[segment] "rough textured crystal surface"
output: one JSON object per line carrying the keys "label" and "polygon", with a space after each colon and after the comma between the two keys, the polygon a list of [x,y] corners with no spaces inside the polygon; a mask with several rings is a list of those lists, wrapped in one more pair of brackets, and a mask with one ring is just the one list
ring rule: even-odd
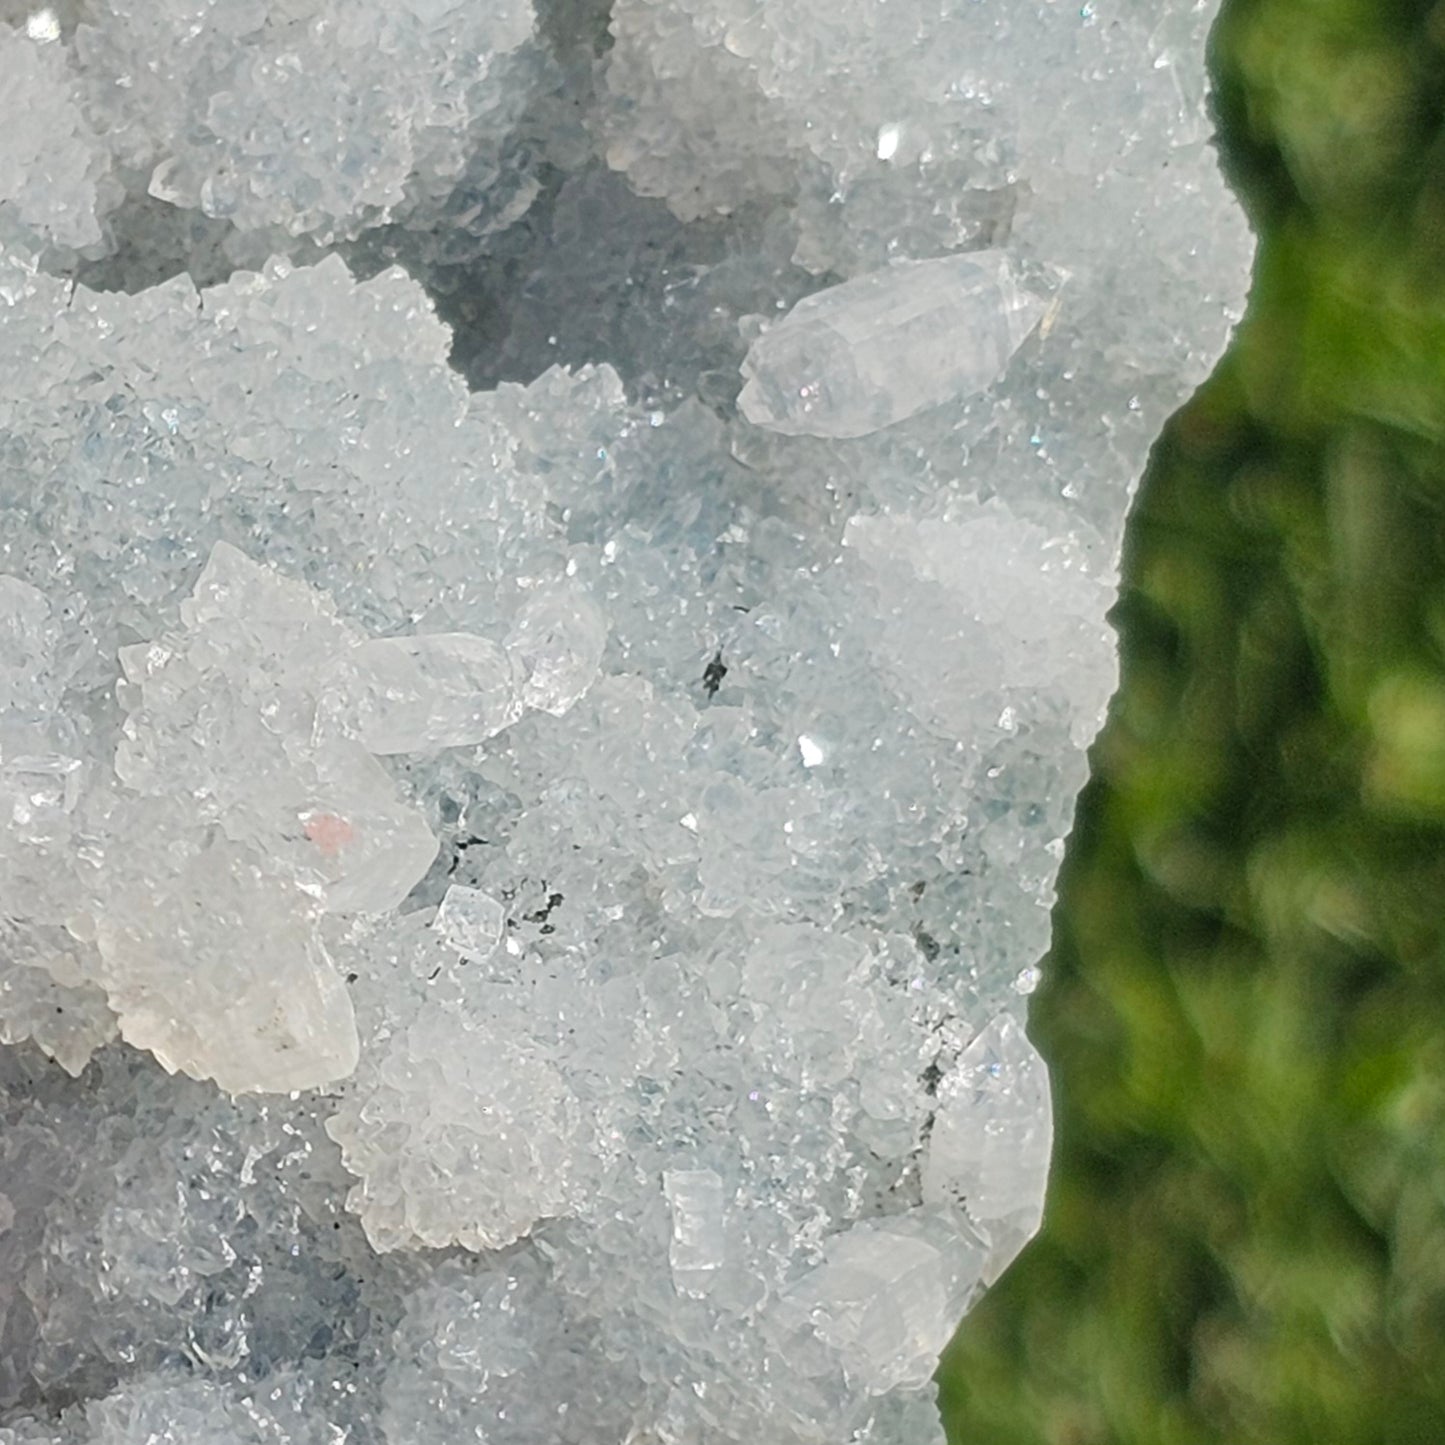
{"label": "rough textured crystal surface", "polygon": [[1022,1027],[1085,756],[1115,680],[1110,607],[1124,515],[1152,438],[1218,355],[1242,306],[1252,246],[1210,151],[1202,56],[1212,5],[903,0],[177,0],[0,4],[0,1443],[41,1445],[483,1442],[487,1445],[924,1445],[941,1437],[928,1379],[952,1327],[1038,1226],[1051,1141],[1048,1078]]}

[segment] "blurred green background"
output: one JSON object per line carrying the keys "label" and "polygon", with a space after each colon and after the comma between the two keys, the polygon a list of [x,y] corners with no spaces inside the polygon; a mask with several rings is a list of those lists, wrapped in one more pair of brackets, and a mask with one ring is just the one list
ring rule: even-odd
{"label": "blurred green background", "polygon": [[1228,0],[1214,40],[1222,154],[1262,239],[1252,310],[1228,359],[1160,442],[1132,520],[1125,589],[1117,611],[1125,679],[1094,759],[1065,870],[1046,985],[1036,997],[1030,1031],[1055,1072],[1057,1153],[1044,1231],[962,1328],[941,1370],[943,1412],[957,1445],[1194,1445],[1198,1442],[1425,1443],[1445,1442],[1445,0]]}

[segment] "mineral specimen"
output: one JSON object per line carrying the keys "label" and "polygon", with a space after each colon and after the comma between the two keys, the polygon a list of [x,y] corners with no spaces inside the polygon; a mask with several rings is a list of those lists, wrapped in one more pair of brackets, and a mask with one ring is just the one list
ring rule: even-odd
{"label": "mineral specimen", "polygon": [[1223,348],[1246,290],[1251,242],[1210,153],[1202,61],[1210,5],[829,0],[185,0],[0,4],[0,1442],[6,1445],[474,1440],[489,1445],[920,1445],[941,1437],[928,1380],[951,1328],[1038,1226],[1050,1141],[1048,1077],[1023,1030],[1076,791],[1115,676],[1108,613],[1127,502],[1153,436]]}

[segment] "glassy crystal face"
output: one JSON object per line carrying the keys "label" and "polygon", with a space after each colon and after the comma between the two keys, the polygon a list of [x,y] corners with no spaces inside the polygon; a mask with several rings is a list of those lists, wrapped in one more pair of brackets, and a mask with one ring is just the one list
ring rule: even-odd
{"label": "glassy crystal face", "polygon": [[0,1442],[484,1441],[486,1445],[918,1445],[940,1438],[929,1379],[947,1335],[1038,1226],[1051,1143],[1048,1077],[1022,1028],[1086,753],[1115,681],[1110,608],[1125,510],[1152,438],[1221,351],[1244,300],[1252,245],[1209,149],[1202,52],[1213,6],[830,0],[459,0],[0,4]]}
{"label": "glassy crystal face", "polygon": [[989,251],[918,262],[901,261],[808,296],[753,343],[741,367],[746,382],[738,399],[743,416],[756,426],[791,435],[856,438],[887,428],[924,410],[978,395],[999,377],[1046,312],[1044,299],[1021,286],[1006,253]]}

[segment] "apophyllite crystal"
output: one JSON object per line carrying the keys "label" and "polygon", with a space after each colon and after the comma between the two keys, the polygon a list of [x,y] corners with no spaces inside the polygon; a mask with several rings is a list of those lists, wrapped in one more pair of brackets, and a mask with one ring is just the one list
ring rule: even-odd
{"label": "apophyllite crystal", "polygon": [[1050,1143],[1048,1079],[1022,1028],[1086,750],[1115,681],[1110,608],[1125,510],[1151,440],[1221,351],[1243,302],[1252,247],[1211,153],[1202,59],[1211,3],[940,0],[71,0],[46,8],[0,3],[0,1041],[0,1370],[0,1442],[574,1445],[921,1445],[940,1436],[929,1379],[946,1336],[1038,1225]]}

